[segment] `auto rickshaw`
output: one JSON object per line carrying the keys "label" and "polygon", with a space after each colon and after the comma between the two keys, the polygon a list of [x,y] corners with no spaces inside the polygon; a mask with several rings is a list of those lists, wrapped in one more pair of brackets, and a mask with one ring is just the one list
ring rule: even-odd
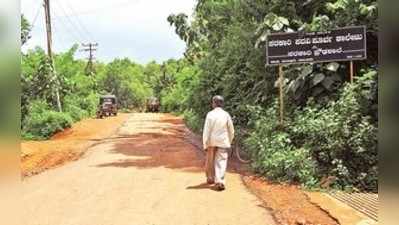
{"label": "auto rickshaw", "polygon": [[160,104],[159,99],[155,97],[150,97],[147,101],[147,112],[159,112]]}
{"label": "auto rickshaw", "polygon": [[117,114],[117,99],[115,95],[101,95],[99,99],[99,104],[98,109],[96,114],[97,116],[97,118],[102,118],[108,116],[116,116]]}

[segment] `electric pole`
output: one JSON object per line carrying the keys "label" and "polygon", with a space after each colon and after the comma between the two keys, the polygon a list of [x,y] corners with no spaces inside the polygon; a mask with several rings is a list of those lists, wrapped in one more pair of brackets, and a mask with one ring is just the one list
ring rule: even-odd
{"label": "electric pole", "polygon": [[58,110],[58,111],[62,112],[62,108],[60,100],[59,89],[58,84],[59,86],[59,81],[57,76],[56,73],[54,64],[53,60],[52,49],[52,39],[51,20],[50,5],[50,1],[48,0],[44,0],[45,18],[46,25],[47,41],[47,51],[50,62],[50,64],[53,70],[52,69],[52,74],[54,78],[56,81],[55,94]]}
{"label": "electric pole", "polygon": [[81,50],[84,51],[89,52],[88,62],[85,70],[87,75],[93,74],[95,70],[94,69],[93,62],[94,58],[93,54],[97,49],[98,43],[90,43],[86,44],[82,44],[83,47],[85,47]]}

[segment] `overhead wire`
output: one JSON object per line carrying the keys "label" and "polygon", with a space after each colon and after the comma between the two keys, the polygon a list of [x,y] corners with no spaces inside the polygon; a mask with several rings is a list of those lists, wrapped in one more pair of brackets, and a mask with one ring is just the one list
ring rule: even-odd
{"label": "overhead wire", "polygon": [[[71,31],[70,27],[65,23],[65,21],[61,19],[55,22],[52,19],[52,25],[54,40],[57,40],[53,43],[55,46],[59,46],[63,49],[68,49],[73,46],[68,46],[70,42],[80,44],[78,43],[83,43],[82,39],[82,35],[75,32],[74,31],[73,26]],[[45,7],[44,6],[42,1],[40,1],[40,2],[34,13],[34,17],[32,17],[31,24],[31,29],[45,29],[37,24],[37,23],[39,16],[45,11],[41,9]],[[52,14],[56,16],[56,12],[58,11],[59,13],[59,10],[52,10]],[[53,1],[51,2],[55,2],[57,1]],[[57,9],[59,8],[61,7],[57,7]],[[53,7],[57,5],[52,6]],[[64,14],[66,14],[65,11]],[[67,31],[65,32],[62,31]]]}
{"label": "overhead wire", "polygon": [[54,36],[57,41],[56,40],[55,45],[58,45],[59,44],[62,49],[68,49],[68,48],[65,43],[67,43],[67,41],[66,41],[64,36],[62,35],[58,35],[61,34],[60,29],[59,31],[58,26],[55,26],[54,23],[52,27],[54,31]]}
{"label": "overhead wire", "polygon": [[93,35],[92,34],[87,28],[78,16],[84,14],[94,13],[99,11],[102,10],[107,10],[111,7],[113,8],[118,7],[122,7],[128,5],[132,3],[137,3],[141,0],[134,1],[130,0],[122,1],[124,2],[110,4],[109,6],[104,6],[100,8],[88,11],[89,12],[78,13],[72,6],[69,0],[63,1],[64,5],[66,5],[71,13],[68,13],[61,2],[58,2],[61,0],[56,0],[52,2],[56,2],[57,6],[62,10],[63,14],[62,16],[57,16],[53,17],[53,20],[59,20],[63,23],[65,27],[67,27],[63,21],[61,20],[65,19],[72,27],[72,35],[74,35],[76,39],[80,41],[80,43],[85,43],[82,41],[88,41],[86,42],[92,41],[94,42],[96,38],[95,39]]}
{"label": "overhead wire", "polygon": [[31,28],[32,28],[34,27],[39,15],[41,11],[40,9],[44,6],[41,4],[40,3],[36,11],[34,18],[32,19]]}
{"label": "overhead wire", "polygon": [[81,43],[83,42],[81,36],[75,32],[73,28],[72,29],[66,24],[64,20],[59,20],[58,22],[60,23],[53,23],[53,25],[61,25],[58,27],[64,27],[62,28],[66,31],[65,34],[68,34],[71,38],[72,36],[72,42]]}
{"label": "overhead wire", "polygon": [[[74,17],[82,29],[91,40],[94,41],[95,39],[94,37],[89,31],[83,23],[79,18],[80,17],[76,16]],[[71,5],[69,1],[70,0],[67,0],[66,3],[67,7],[69,8],[72,13],[72,15],[76,15],[77,14],[73,7]]]}
{"label": "overhead wire", "polygon": [[[65,5],[71,13],[68,13],[65,7],[61,4],[60,0],[53,0],[54,4],[62,15],[54,15],[55,10],[53,10],[53,14],[52,18],[54,30],[54,35],[56,39],[60,40],[59,44],[64,48],[66,47],[65,44],[67,42],[64,34],[68,34],[69,39],[73,42],[82,44],[83,43],[96,40],[92,34],[78,17],[78,15],[94,13],[99,12],[97,11],[107,10],[111,7],[113,8],[118,7],[122,7],[128,5],[132,3],[138,3],[139,0],[135,1],[129,0],[107,6],[84,12],[78,12],[72,7],[71,3],[67,0],[66,1]],[[40,4],[37,9],[34,17],[32,21],[32,27],[35,25],[41,11],[40,8],[44,5]],[[67,31],[61,34],[60,29]],[[54,27],[54,22],[56,23]]]}
{"label": "overhead wire", "polygon": [[[61,9],[62,13],[65,15],[66,21],[70,24],[72,29],[71,28],[72,33],[76,34],[77,40],[79,40],[80,43],[83,43],[83,41],[87,41],[88,40],[86,36],[87,35],[84,35],[78,27],[72,20],[68,14],[65,9],[61,4],[61,3],[57,1],[52,1],[55,2],[59,9]],[[59,20],[62,21],[64,20]]]}
{"label": "overhead wire", "polygon": [[[118,3],[114,3],[95,9],[80,12],[76,12],[73,14],[69,14],[69,16],[73,16],[84,15],[97,13],[97,12],[109,10],[111,7],[114,8],[118,8],[123,7],[129,5],[133,3],[138,3],[139,1],[140,0],[134,1],[130,0],[126,0],[126,1]],[[58,19],[61,17],[57,17],[54,19]]]}

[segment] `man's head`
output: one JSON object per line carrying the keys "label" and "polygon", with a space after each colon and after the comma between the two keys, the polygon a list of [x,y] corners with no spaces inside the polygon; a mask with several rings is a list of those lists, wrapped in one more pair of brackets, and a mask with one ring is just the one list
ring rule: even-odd
{"label": "man's head", "polygon": [[212,107],[214,108],[219,107],[223,107],[224,103],[224,98],[222,96],[218,95],[217,95],[213,97],[212,100]]}

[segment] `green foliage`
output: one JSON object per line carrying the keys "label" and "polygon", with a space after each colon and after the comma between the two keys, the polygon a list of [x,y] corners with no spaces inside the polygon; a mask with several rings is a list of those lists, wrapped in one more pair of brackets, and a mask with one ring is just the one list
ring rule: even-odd
{"label": "green foliage", "polygon": [[290,77],[295,77],[290,81],[288,82],[287,91],[291,101],[296,105],[301,106],[305,105],[309,98],[313,98],[317,103],[327,104],[330,100],[336,100],[339,88],[341,88],[343,81],[341,74],[345,73],[347,68],[337,63],[329,63],[325,65],[321,64],[311,65],[306,65],[299,67],[294,67],[286,71],[286,73],[290,74]]}
{"label": "green foliage", "polygon": [[21,45],[24,45],[30,38],[31,26],[28,21],[23,14],[22,16],[21,14]]}
{"label": "green foliage", "polygon": [[[21,64],[22,68],[21,80],[22,90],[21,102],[22,126],[24,126],[26,118],[30,116],[29,108],[31,103],[40,99],[48,104],[51,109],[55,109],[56,104],[54,96],[57,88],[60,90],[60,96],[65,113],[71,113],[73,118],[76,120],[89,115],[93,115],[95,110],[93,104],[85,103],[89,101],[93,102],[91,95],[96,92],[95,88],[96,82],[92,77],[88,77],[83,74],[84,62],[74,59],[74,55],[77,50],[76,45],[65,53],[55,55],[54,59],[56,67],[56,77],[49,59],[41,48],[36,48],[23,55]],[[75,108],[80,106],[80,109]]]}
{"label": "green foliage", "polygon": [[93,92],[92,93],[85,97],[81,97],[77,95],[69,95],[65,97],[64,102],[64,106],[65,104],[64,110],[70,114],[74,121],[78,121],[82,119],[87,117],[94,116],[96,112],[99,100],[99,96],[97,93]]}
{"label": "green foliage", "polygon": [[264,110],[260,107],[252,109],[254,129],[246,142],[247,146],[253,153],[254,161],[253,165],[256,170],[270,178],[280,181],[298,181],[307,186],[314,186],[324,178],[329,177],[336,177],[334,186],[338,188],[354,188],[371,191],[376,191],[378,187],[377,146],[377,127],[372,115],[367,114],[369,108],[375,103],[369,98],[375,94],[371,86],[375,85],[377,71],[369,71],[353,85],[349,84],[344,87],[336,101],[331,101],[324,107],[311,101],[304,108],[295,110],[289,119],[285,128],[281,129],[278,124],[276,104]]}
{"label": "green foliage", "polygon": [[253,129],[249,137],[245,141],[245,146],[249,149],[253,159],[252,167],[258,172],[273,180],[285,182],[298,182],[308,187],[312,187],[316,185],[317,181],[316,176],[316,165],[314,160],[312,159],[310,149],[306,147],[296,147],[293,142],[292,137],[286,132],[280,129],[278,122],[278,118],[276,114],[277,110],[277,103],[263,111],[261,107],[251,107],[251,111],[253,115],[252,125]]}
{"label": "green foliage", "polygon": [[338,0],[326,3],[326,7],[332,18],[333,23],[338,26],[345,26],[356,25],[360,23],[367,25],[368,29],[374,31],[378,30],[378,8],[377,1],[373,0]]}
{"label": "green foliage", "polygon": [[[30,50],[22,56],[22,61],[21,65],[22,69],[21,78],[22,93],[21,100],[21,123],[25,138],[48,138],[50,135],[68,125],[65,121],[69,120],[78,121],[84,118],[95,115],[97,109],[100,94],[115,93],[119,99],[119,108],[128,108],[139,107],[145,103],[145,99],[153,92],[146,82],[142,66],[128,60],[117,60],[106,65],[99,63],[98,74],[91,76],[86,75],[84,71],[86,65],[85,61],[75,59],[74,56],[79,46],[75,45],[65,52],[54,55],[54,62],[56,70],[56,76],[49,60],[45,53],[41,48],[37,48]],[[55,94],[56,87],[60,90],[60,96],[64,113],[58,113],[54,111],[56,109]],[[46,111],[40,111],[37,110],[37,101],[46,104]]]}
{"label": "green foliage", "polygon": [[118,100],[118,104],[120,108],[132,108],[139,107],[145,104],[147,98],[152,95],[152,91],[150,87],[145,83],[146,79],[144,74],[143,67],[140,65],[130,61],[130,60],[126,58],[124,59],[116,59],[107,65],[103,71],[99,72],[99,88],[103,94],[115,94]]}
{"label": "green foliage", "polygon": [[[54,55],[54,59],[55,71],[43,49],[36,47],[23,54],[21,65],[22,69],[21,78],[22,93],[21,100],[21,127],[25,134],[24,138],[48,138],[50,135],[68,125],[65,121],[70,118],[74,121],[78,121],[84,118],[94,116],[98,107],[99,95],[104,94],[113,93],[118,97],[118,109],[131,108],[141,108],[145,103],[145,101],[153,92],[144,73],[144,67],[127,59],[117,59],[108,64],[97,63],[97,74],[86,75],[85,71],[86,61],[75,59],[75,54],[78,49],[78,45],[74,45],[68,51]],[[52,111],[56,109],[55,92],[58,88],[59,91],[64,113],[59,113]],[[38,101],[46,105],[46,111],[38,111],[36,106]],[[161,76],[157,72],[156,76]]]}
{"label": "green foliage", "polygon": [[71,126],[73,121],[69,114],[65,113],[58,112],[51,110],[47,103],[43,101],[38,100],[31,103],[29,109],[30,114],[28,118],[22,131],[22,136],[26,138],[35,139],[45,139],[50,137],[57,132],[61,131]]}
{"label": "green foliage", "polygon": [[202,125],[204,122],[204,118],[200,116],[191,110],[187,110],[183,112],[183,114],[184,120],[186,124],[192,131],[197,132],[201,132],[202,130]]}
{"label": "green foliage", "polygon": [[182,113],[185,109],[189,107],[189,100],[192,89],[198,85],[198,75],[197,68],[193,66],[188,65],[184,62],[180,62],[180,69],[173,71],[171,71],[173,82],[169,85],[165,86],[162,90],[160,94],[161,100],[162,110],[168,112],[173,112]]}
{"label": "green foliage", "polygon": [[28,113],[29,103],[35,100],[41,99],[45,101],[50,104],[55,104],[54,97],[55,90],[57,83],[53,74],[53,70],[50,63],[49,59],[45,54],[43,50],[37,47],[36,49],[29,51],[28,54],[22,56],[22,59],[21,68],[22,66],[21,83],[22,94],[21,99],[21,111],[22,115],[21,118],[23,122]]}
{"label": "green foliage", "polygon": [[337,177],[336,185],[341,188],[348,187],[356,187],[364,190],[377,190],[378,185],[377,180],[377,125],[372,115],[368,114],[368,110],[372,105],[374,101],[368,99],[372,93],[372,89],[365,88],[365,85],[376,80],[376,72],[372,71],[365,75],[357,84],[345,86],[340,97],[337,101],[330,102],[327,107],[319,109],[314,106],[309,106],[301,110],[295,111],[293,121],[289,128],[293,136],[298,140],[298,144],[305,145],[311,148],[313,156],[317,161],[319,168],[320,174]]}
{"label": "green foliage", "polygon": [[[181,87],[178,83],[169,90],[162,91],[168,110],[184,111],[186,120],[190,127],[200,130],[202,119],[210,109],[210,100],[213,95],[224,95],[226,102],[226,109],[232,115],[237,128],[243,127],[252,130],[251,135],[246,144],[252,149],[254,166],[260,173],[280,181],[297,181],[309,186],[314,186],[325,176],[335,176],[338,180],[333,184],[340,188],[355,187],[361,189],[376,190],[376,153],[377,146],[375,137],[377,132],[377,89],[376,78],[369,79],[378,67],[378,5],[376,0],[334,0],[312,1],[305,0],[271,1],[258,0],[248,1],[226,1],[198,0],[193,18],[190,22],[184,14],[171,15],[168,20],[175,28],[178,35],[187,45],[185,57],[189,62],[198,67],[194,85],[187,89]],[[306,31],[320,31],[352,25],[365,25],[367,29],[368,60],[355,62],[356,75],[360,77],[356,86],[344,85],[348,78],[348,65],[342,62],[328,64],[287,66],[285,70],[286,114],[286,129],[277,127],[276,108],[270,106],[278,99],[277,76],[277,68],[265,66],[265,45],[266,35],[275,32]],[[183,107],[179,107],[172,99],[181,98]],[[259,110],[247,109],[246,105],[256,106]],[[257,111],[262,114],[262,118],[253,118]],[[353,163],[347,157],[353,157]]]}

